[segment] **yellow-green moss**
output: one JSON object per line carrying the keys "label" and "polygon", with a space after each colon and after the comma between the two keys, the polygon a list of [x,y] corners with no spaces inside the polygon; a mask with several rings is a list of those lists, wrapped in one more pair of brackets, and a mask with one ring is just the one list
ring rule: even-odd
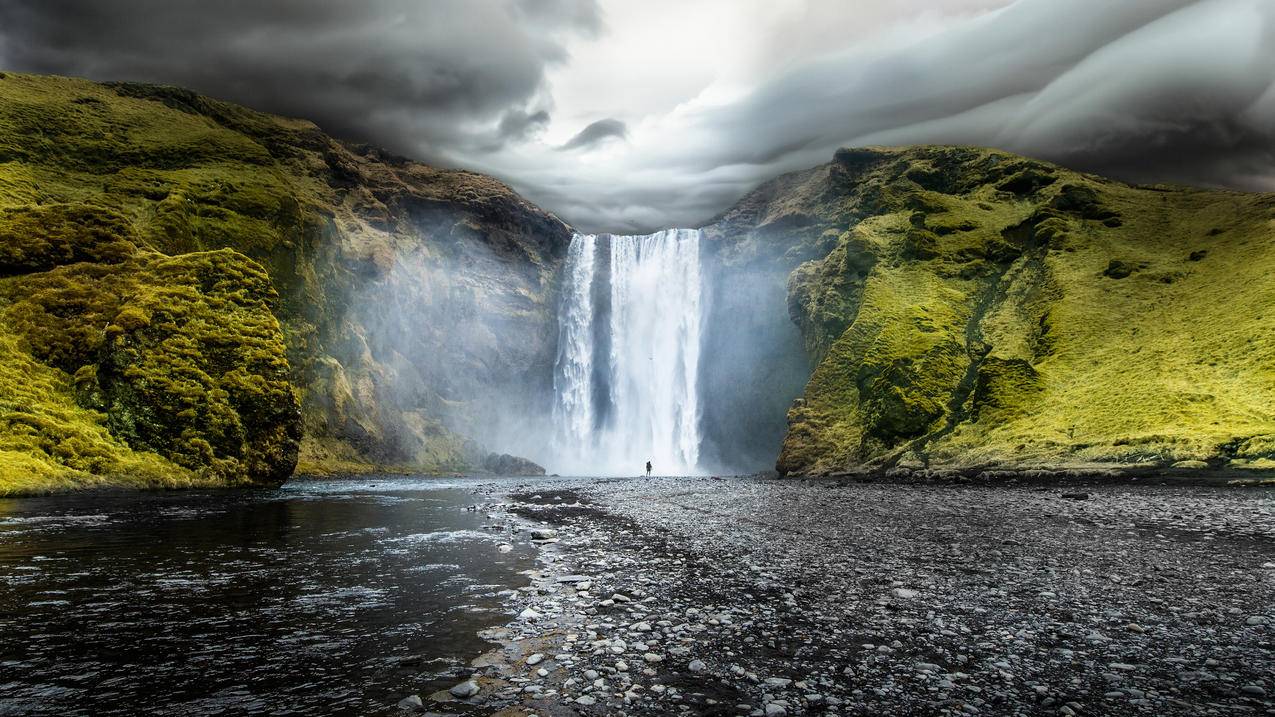
{"label": "yellow-green moss", "polygon": [[160,455],[207,480],[227,484],[282,482],[295,465],[300,435],[300,419],[278,323],[269,310],[274,294],[266,274],[250,260],[229,250],[169,256],[146,251],[118,264],[81,263],[0,280],[0,324],[19,337],[30,356],[66,376],[80,405],[103,414],[112,437],[136,449]]}
{"label": "yellow-green moss", "polygon": [[209,480],[154,453],[134,450],[108,430],[106,415],[80,406],[75,401],[75,387],[71,378],[64,373],[38,362],[25,351],[20,340],[0,326],[0,494],[43,492],[98,485],[118,485],[138,487],[180,487],[211,484]]}
{"label": "yellow-green moss", "polygon": [[[865,463],[887,465],[903,456],[940,466],[1207,461],[1216,466],[1235,458],[1258,462],[1275,456],[1275,352],[1275,287],[1266,278],[1275,266],[1275,196],[1177,188],[1138,188],[989,150],[925,147],[842,151],[826,176],[846,175],[832,201],[826,189],[784,199],[788,208],[806,203],[840,234],[836,249],[796,271],[790,283],[791,305],[818,365],[802,399],[793,407],[779,468],[785,472],[827,472]],[[850,218],[847,226],[837,229],[838,216]]]}
{"label": "yellow-green moss", "polygon": [[[536,345],[539,325],[552,320],[547,301],[556,252],[569,234],[565,225],[525,202],[499,181],[469,172],[439,170],[336,141],[307,121],[272,116],[176,88],[7,73],[0,80],[0,277],[50,272],[47,280],[25,280],[12,296],[33,292],[27,307],[45,306],[44,315],[14,316],[38,357],[75,375],[85,347],[163,335],[174,322],[159,304],[170,301],[185,310],[203,302],[215,313],[233,292],[223,286],[209,296],[205,286],[168,294],[160,282],[120,303],[107,299],[105,290],[124,281],[120,272],[138,262],[157,267],[149,251],[173,257],[228,248],[257,262],[278,298],[270,307],[284,330],[292,383],[300,394],[306,427],[316,443],[346,446],[359,461],[381,466],[410,465],[422,470],[466,465],[464,441],[441,427],[441,416],[411,417],[441,402],[401,406],[384,395],[366,391],[353,401],[335,401],[321,361],[326,356],[363,383],[385,376],[387,358],[352,340],[380,318],[376,309],[352,305],[370,283],[433,284],[430,266],[468,263],[453,254],[470,245],[512,258],[508,265],[524,271],[481,282],[485,306],[509,308],[500,325],[528,327],[511,345]],[[193,322],[189,332],[132,348],[143,365],[132,368],[140,399],[156,401],[160,414],[118,414],[110,428],[131,441],[149,441],[135,424],[170,419],[196,430],[154,433],[175,459],[228,474],[260,464],[246,453],[230,461],[240,428],[221,407],[255,394],[276,395],[272,378],[260,383],[258,374],[209,371],[195,355],[213,335],[210,322]],[[227,398],[210,392],[206,411],[180,402],[209,381],[235,388]],[[291,438],[267,433],[265,440],[285,445]],[[253,293],[264,288],[258,277],[246,277]],[[93,320],[71,321],[77,311]]]}

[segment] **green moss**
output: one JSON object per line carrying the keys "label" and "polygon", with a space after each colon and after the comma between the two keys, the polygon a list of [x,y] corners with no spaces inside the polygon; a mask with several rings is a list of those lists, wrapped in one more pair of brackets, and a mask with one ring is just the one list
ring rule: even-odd
{"label": "green moss", "polygon": [[132,225],[124,216],[113,210],[94,205],[57,205],[29,206],[0,209],[0,275],[46,270],[58,265],[81,262],[118,263],[133,255],[136,250]]}
{"label": "green moss", "polygon": [[75,264],[0,282],[0,322],[21,338],[33,358],[73,378],[74,392],[81,404],[103,414],[111,435],[134,449],[157,454],[207,480],[225,484],[282,482],[295,465],[300,435],[299,413],[289,378],[282,337],[269,305],[274,295],[268,277],[246,257],[226,250],[170,257],[145,252],[122,264]]}
{"label": "green moss", "polygon": [[820,232],[840,231],[838,247],[792,273],[789,306],[818,364],[802,398],[789,413],[790,428],[778,466],[783,473],[827,472],[862,464],[887,465],[901,459],[946,466],[1092,463],[1266,460],[1275,455],[1275,337],[1268,329],[1275,290],[1264,278],[1275,266],[1275,250],[1267,239],[1274,227],[1275,202],[1268,196],[1215,191],[1129,187],[988,149],[922,147],[903,150],[865,149],[839,153],[832,166],[766,201],[820,217]]}
{"label": "green moss", "polygon": [[77,405],[73,380],[64,373],[38,362],[25,351],[19,339],[0,326],[0,494],[43,492],[95,485],[122,485],[138,487],[182,487],[208,484],[212,482],[154,453],[132,449],[108,430],[106,415]]}
{"label": "green moss", "polygon": [[[502,274],[473,280],[486,306],[519,305],[497,320],[512,350],[551,355],[541,341],[554,265],[570,230],[491,178],[466,172],[438,170],[330,139],[309,122],[264,114],[182,89],[8,73],[0,86],[0,276],[23,276],[7,286],[8,319],[38,360],[77,377],[76,392],[82,404],[106,412],[111,432],[133,445],[152,448],[202,474],[220,473],[237,482],[251,474],[275,482],[297,439],[268,407],[284,405],[282,386],[290,382],[301,399],[312,443],[347,446],[350,455],[333,452],[334,461],[430,470],[466,466],[465,441],[442,427],[445,388],[426,384],[414,395],[388,395],[360,389],[358,400],[338,401],[322,363],[326,356],[363,387],[389,376],[385,363],[404,359],[350,339],[382,321],[378,306],[356,304],[370,286],[429,287],[420,298],[424,309],[450,299],[430,272],[443,261]],[[431,361],[439,339],[433,328],[409,362]],[[266,337],[275,319],[284,332],[289,365]],[[472,351],[468,358],[475,372],[491,368],[490,352]],[[471,244],[487,255],[462,255]],[[338,416],[321,415],[340,402]],[[286,383],[277,373],[290,366]]]}

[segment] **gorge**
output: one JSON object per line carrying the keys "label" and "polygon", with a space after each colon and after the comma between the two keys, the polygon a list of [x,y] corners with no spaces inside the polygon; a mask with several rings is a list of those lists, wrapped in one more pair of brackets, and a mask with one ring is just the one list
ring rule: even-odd
{"label": "gorge", "polygon": [[1275,716],[1275,0],[406,0],[225,2],[4,0],[0,4],[0,716],[188,715],[430,717]]}
{"label": "gorge", "polygon": [[0,315],[5,353],[4,492],[35,492],[95,485],[157,486],[275,484],[292,473],[524,471],[532,459],[552,472],[635,474],[650,459],[659,473],[813,473],[1221,470],[1259,479],[1275,452],[1274,342],[1264,326],[1273,298],[1261,275],[1271,258],[1271,195],[1120,183],[994,150],[956,147],[844,148],[829,163],[768,181],[705,226],[637,236],[579,233],[487,176],[426,166],[328,137],[310,123],[274,117],[175,88],[10,74],[0,80],[0,233],[5,239]]}

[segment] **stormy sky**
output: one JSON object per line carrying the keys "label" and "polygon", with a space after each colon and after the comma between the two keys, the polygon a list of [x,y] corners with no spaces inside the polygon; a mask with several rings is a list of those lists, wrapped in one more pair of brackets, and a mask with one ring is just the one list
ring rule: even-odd
{"label": "stormy sky", "polygon": [[174,0],[0,0],[0,69],[176,84],[269,111],[312,119],[335,136],[373,143],[428,162],[492,173],[582,230],[621,231],[700,225],[765,178],[826,161],[837,146],[934,142],[994,146],[1133,181],[1166,181],[1275,190],[1275,3],[1271,0],[715,0],[225,0],[217,3]]}

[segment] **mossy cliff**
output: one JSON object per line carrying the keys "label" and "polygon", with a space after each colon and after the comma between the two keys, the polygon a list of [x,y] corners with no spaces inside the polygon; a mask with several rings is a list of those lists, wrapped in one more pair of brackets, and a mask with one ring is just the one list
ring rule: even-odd
{"label": "mossy cliff", "polygon": [[6,357],[0,376],[0,494],[89,484],[208,485],[281,482],[299,461],[302,470],[464,470],[499,448],[482,431],[497,406],[528,400],[549,381],[553,350],[552,284],[570,229],[493,179],[472,173],[437,169],[332,139],[308,122],[271,116],[174,88],[0,73],[0,352]]}
{"label": "mossy cliff", "polygon": [[898,467],[914,468],[1157,466],[1261,467],[1275,458],[1275,294],[1275,196],[1171,187],[1135,187],[991,150],[945,147],[840,150],[832,163],[780,178],[760,188],[708,228],[718,253],[740,263],[771,261],[795,267],[788,279],[789,311],[815,368],[802,397],[794,402],[777,468],[787,475]]}

